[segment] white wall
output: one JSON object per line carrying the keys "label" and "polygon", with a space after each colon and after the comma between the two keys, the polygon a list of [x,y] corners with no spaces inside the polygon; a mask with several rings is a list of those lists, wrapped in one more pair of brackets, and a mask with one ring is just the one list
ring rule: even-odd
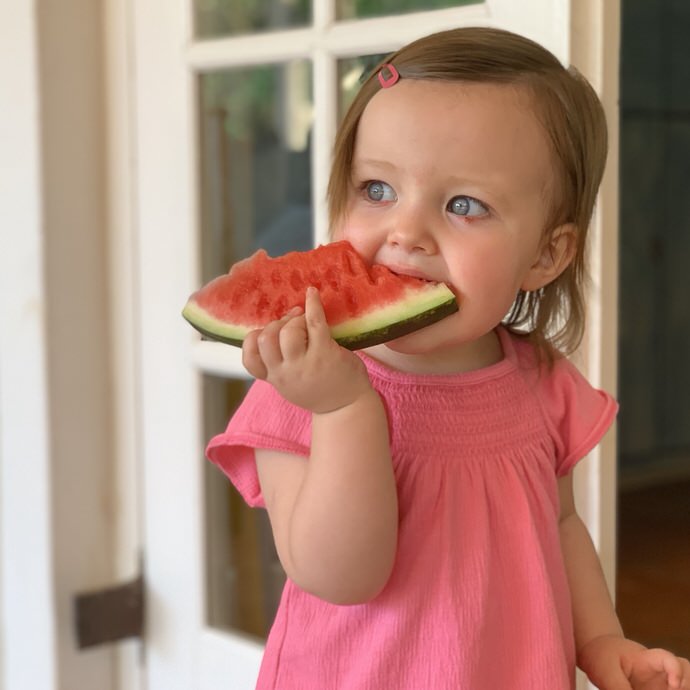
{"label": "white wall", "polygon": [[0,570],[0,686],[7,690],[51,687],[56,676],[55,623],[52,594],[52,537],[50,527],[50,431],[46,389],[43,256],[39,113],[40,104],[37,72],[36,33],[32,2],[10,7],[8,3],[0,4],[0,228],[0,547],[1,551]]}

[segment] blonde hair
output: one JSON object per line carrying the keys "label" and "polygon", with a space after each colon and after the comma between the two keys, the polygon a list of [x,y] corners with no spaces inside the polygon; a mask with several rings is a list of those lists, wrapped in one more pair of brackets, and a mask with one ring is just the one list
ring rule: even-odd
{"label": "blonde hair", "polygon": [[472,27],[449,30],[430,35],[409,44],[386,58],[366,79],[343,119],[336,138],[328,192],[330,228],[335,228],[345,215],[355,143],[360,118],[370,100],[381,89],[376,73],[382,64],[392,63],[403,79],[495,83],[525,87],[533,98],[535,112],[549,138],[557,177],[544,231],[546,241],[553,230],[564,223],[572,223],[576,229],[576,249],[572,261],[562,274],[550,284],[534,292],[520,291],[503,323],[511,331],[531,338],[541,353],[551,360],[556,350],[568,354],[575,350],[582,339],[585,320],[586,254],[587,234],[605,165],[607,149],[607,131],[603,108],[593,88],[574,67],[566,68],[547,49],[524,37],[501,29]]}

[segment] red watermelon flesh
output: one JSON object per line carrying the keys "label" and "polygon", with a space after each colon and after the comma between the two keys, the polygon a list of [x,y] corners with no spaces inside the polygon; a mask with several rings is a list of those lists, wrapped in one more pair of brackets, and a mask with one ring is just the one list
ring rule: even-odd
{"label": "red watermelon flesh", "polygon": [[304,307],[306,290],[311,285],[318,289],[332,336],[342,345],[351,349],[367,347],[396,338],[437,321],[459,309],[455,297],[446,285],[395,274],[383,265],[368,265],[347,241],[340,241],[303,252],[293,252],[271,259],[263,249],[232,266],[228,274],[213,279],[190,297],[183,310],[183,316],[206,337],[239,346],[249,332],[282,317],[294,306]]}

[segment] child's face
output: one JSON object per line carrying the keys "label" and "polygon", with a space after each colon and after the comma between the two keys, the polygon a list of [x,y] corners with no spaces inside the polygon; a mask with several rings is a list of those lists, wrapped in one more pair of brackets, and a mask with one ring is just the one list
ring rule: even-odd
{"label": "child's face", "polygon": [[527,92],[511,86],[487,84],[459,84],[404,80],[376,94],[365,109],[358,128],[346,216],[335,230],[337,239],[348,239],[364,257],[400,272],[448,283],[457,295],[460,309],[456,315],[389,344],[392,349],[409,354],[480,343],[507,314],[519,289],[537,288],[542,242],[554,173],[547,137],[533,113]]}

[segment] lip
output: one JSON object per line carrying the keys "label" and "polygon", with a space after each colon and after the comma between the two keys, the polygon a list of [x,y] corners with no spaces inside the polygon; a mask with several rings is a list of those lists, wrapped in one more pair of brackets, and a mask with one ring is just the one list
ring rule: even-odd
{"label": "lip", "polygon": [[433,279],[427,274],[413,267],[398,265],[393,264],[386,267],[392,272],[398,275],[407,276],[424,280],[428,282],[432,282],[436,283],[441,281]]}

